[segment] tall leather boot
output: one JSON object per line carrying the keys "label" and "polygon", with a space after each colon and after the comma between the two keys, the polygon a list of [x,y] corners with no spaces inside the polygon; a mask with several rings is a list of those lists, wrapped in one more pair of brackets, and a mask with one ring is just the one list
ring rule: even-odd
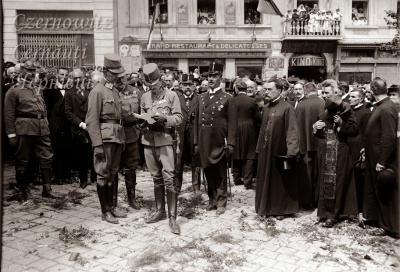
{"label": "tall leather boot", "polygon": [[173,191],[167,190],[167,199],[168,211],[169,225],[171,229],[171,232],[175,234],[180,235],[180,228],[176,221],[177,215],[177,209],[178,193],[175,191]]}
{"label": "tall leather boot", "polygon": [[107,192],[106,194],[107,189],[107,185],[104,186],[102,185],[97,184],[97,191],[100,203],[102,215],[102,220],[104,220],[110,223],[117,224],[118,224],[118,220],[110,213],[108,204],[107,199]]}
{"label": "tall leather boot", "polygon": [[156,186],[155,184],[154,189],[155,196],[156,212],[145,222],[148,223],[154,223],[164,219],[166,219],[165,204],[165,186],[163,185]]}
{"label": "tall leather boot", "polygon": [[119,218],[126,218],[127,214],[117,208],[118,190],[118,174],[114,175],[116,176],[110,176],[109,183],[108,182],[109,185],[107,189],[108,200],[110,205],[110,211],[113,216]]}
{"label": "tall leather boot", "polygon": [[137,210],[141,209],[140,208],[140,206],[138,202],[136,201],[135,196],[136,177],[136,173],[135,170],[127,170],[125,173],[125,181],[127,193],[128,201],[129,205],[133,208]]}
{"label": "tall leather boot", "polygon": [[23,201],[26,201],[31,197],[30,192],[28,186],[28,172],[24,170],[17,170],[16,173],[16,177],[17,183],[21,192],[21,196]]}
{"label": "tall leather boot", "polygon": [[41,168],[41,172],[43,188],[42,197],[59,199],[64,197],[60,194],[53,192],[51,188],[51,168]]}

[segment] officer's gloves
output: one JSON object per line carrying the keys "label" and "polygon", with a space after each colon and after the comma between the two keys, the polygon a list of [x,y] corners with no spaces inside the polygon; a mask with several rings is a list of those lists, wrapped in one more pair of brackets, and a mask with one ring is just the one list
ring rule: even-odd
{"label": "officer's gloves", "polygon": [[157,123],[161,123],[162,124],[166,122],[167,122],[167,118],[163,115],[153,115],[152,117]]}
{"label": "officer's gloves", "polygon": [[9,138],[10,145],[13,147],[16,147],[18,143],[18,137],[16,136]]}
{"label": "officer's gloves", "polygon": [[226,155],[229,160],[232,156],[234,152],[234,147],[231,145],[227,145],[225,148]]}
{"label": "officer's gloves", "polygon": [[87,126],[86,123],[82,122],[79,124],[79,127],[85,130],[86,130]]}
{"label": "officer's gloves", "polygon": [[199,147],[198,149],[198,145],[194,145],[194,154],[197,154]]}
{"label": "officer's gloves", "polygon": [[99,160],[103,160],[105,156],[104,151],[104,149],[102,145],[98,145],[100,146],[96,146],[95,145],[94,150],[95,157],[99,159]]}

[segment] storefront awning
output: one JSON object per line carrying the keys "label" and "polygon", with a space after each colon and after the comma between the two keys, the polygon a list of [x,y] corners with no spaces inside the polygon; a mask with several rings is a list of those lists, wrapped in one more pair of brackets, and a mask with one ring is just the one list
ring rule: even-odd
{"label": "storefront awning", "polygon": [[337,45],[337,41],[330,41],[310,40],[283,40],[282,45],[281,52],[286,53],[299,53],[303,54],[312,53],[334,53],[336,49]]}

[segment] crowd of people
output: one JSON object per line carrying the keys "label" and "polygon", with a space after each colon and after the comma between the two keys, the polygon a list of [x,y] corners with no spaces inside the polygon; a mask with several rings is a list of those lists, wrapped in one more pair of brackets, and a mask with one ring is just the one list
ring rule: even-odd
{"label": "crowd of people", "polygon": [[328,10],[323,10],[319,9],[317,5],[312,8],[307,5],[300,4],[297,9],[289,10],[284,14],[284,22],[283,20],[285,34],[290,35],[340,35],[340,24],[342,20],[343,16],[338,7],[335,12]]}
{"label": "crowd of people", "polygon": [[198,9],[197,16],[198,24],[215,24],[216,22],[215,9],[206,7],[207,8],[200,8]]}
{"label": "crowd of people", "polygon": [[[178,196],[182,188],[184,165],[190,165],[192,192],[199,195],[203,183],[209,199],[207,211],[215,210],[217,215],[223,214],[228,204],[228,168],[232,168],[233,184],[255,191],[255,212],[260,216],[283,220],[304,209],[317,209],[318,221],[323,227],[332,227],[342,219],[358,221],[358,215],[362,213],[361,225],[370,224],[378,227],[376,235],[399,235],[399,197],[397,159],[397,135],[400,106],[400,85],[387,86],[385,80],[377,78],[365,84],[338,82],[329,78],[318,84],[302,81],[291,83],[285,78],[274,77],[265,81],[248,78],[222,79],[224,64],[212,62],[207,73],[197,74],[165,69],[154,63],[145,64],[138,72],[127,74],[117,54],[105,54],[104,66],[90,73],[59,67],[56,74],[46,73],[31,59],[7,68],[4,81],[7,86],[4,103],[5,132],[14,153],[17,185],[23,201],[30,201],[29,183],[34,179],[28,169],[35,158],[39,161],[44,197],[59,198],[63,196],[52,190],[51,184],[71,183],[72,169],[77,170],[80,186],[85,190],[89,179],[96,183],[103,221],[118,223],[118,218],[128,216],[118,206],[118,171],[124,174],[129,206],[140,210],[135,195],[137,169],[145,164],[153,179],[156,210],[145,222],[152,223],[168,218],[171,231],[180,235],[180,228],[176,221]],[[169,209],[165,211],[165,198]]]}

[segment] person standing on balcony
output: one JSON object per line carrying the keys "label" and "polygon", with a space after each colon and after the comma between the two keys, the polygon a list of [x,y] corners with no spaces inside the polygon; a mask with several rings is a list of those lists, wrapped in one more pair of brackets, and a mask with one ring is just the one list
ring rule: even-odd
{"label": "person standing on balcony", "polygon": [[315,19],[314,30],[316,35],[321,35],[322,23],[323,19],[322,12],[320,11],[318,11],[315,17]]}
{"label": "person standing on balcony", "polygon": [[308,25],[308,33],[311,35],[315,34],[315,26],[316,16],[317,16],[314,9],[310,11]]}
{"label": "person standing on balcony", "polygon": [[337,7],[336,12],[334,12],[332,16],[333,22],[333,33],[336,35],[340,35],[340,26],[343,15],[343,14],[340,13],[340,9],[338,8]]}
{"label": "person standing on balcony", "polygon": [[294,9],[293,12],[291,20],[291,24],[292,28],[291,31],[291,35],[297,35],[298,33],[297,28],[299,19],[299,15],[297,9]]}

